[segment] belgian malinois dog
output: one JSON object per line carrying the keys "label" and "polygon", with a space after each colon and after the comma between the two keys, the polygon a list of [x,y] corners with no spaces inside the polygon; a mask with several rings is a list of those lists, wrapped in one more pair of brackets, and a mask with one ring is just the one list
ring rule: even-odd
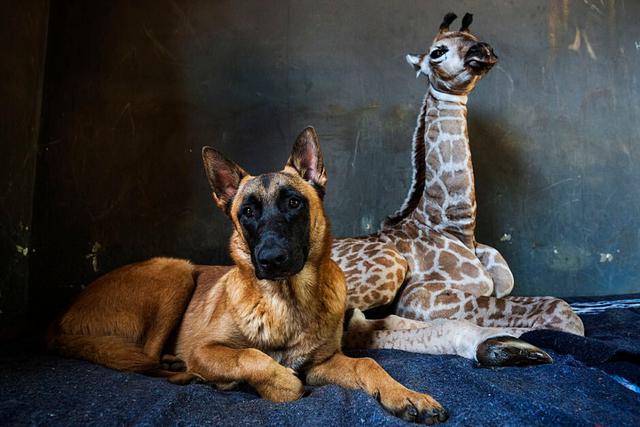
{"label": "belgian malinois dog", "polygon": [[85,359],[115,369],[166,377],[175,384],[200,379],[226,389],[240,382],[249,384],[264,398],[279,402],[301,398],[304,390],[301,378],[311,385],[335,384],[352,389],[362,389],[379,400],[385,409],[406,420],[430,424],[446,420],[448,414],[431,396],[407,389],[397,382],[370,358],[350,358],[340,352],[346,301],[346,285],[343,273],[330,257],[330,228],[322,204],[326,175],[317,136],[313,128],[307,128],[298,136],[286,166],[281,171],[253,177],[213,148],[203,147],[202,155],[214,201],[231,219],[234,227],[230,247],[235,266],[194,266],[183,260],[159,258],[123,267],[100,278],[86,288],[70,308],[51,329],[48,340],[50,347],[65,356]]}

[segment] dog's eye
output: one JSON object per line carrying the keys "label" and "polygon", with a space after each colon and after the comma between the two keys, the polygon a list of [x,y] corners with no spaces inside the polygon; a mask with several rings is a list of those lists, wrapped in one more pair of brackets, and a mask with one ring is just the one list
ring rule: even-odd
{"label": "dog's eye", "polygon": [[430,54],[430,58],[432,59],[436,59],[440,57],[448,51],[448,48],[445,46],[440,46],[433,50]]}
{"label": "dog's eye", "polygon": [[254,212],[252,208],[250,207],[245,207],[242,209],[242,213],[244,216],[251,217],[254,215]]}
{"label": "dog's eye", "polygon": [[289,200],[289,207],[293,209],[294,209],[300,206],[300,200],[294,197],[290,199]]}

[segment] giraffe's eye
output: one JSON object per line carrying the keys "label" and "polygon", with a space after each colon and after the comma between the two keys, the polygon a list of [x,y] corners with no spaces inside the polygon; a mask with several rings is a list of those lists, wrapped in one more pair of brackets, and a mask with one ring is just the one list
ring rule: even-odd
{"label": "giraffe's eye", "polygon": [[432,59],[436,59],[440,57],[446,53],[447,51],[448,53],[448,48],[445,46],[439,46],[430,53],[430,58]]}
{"label": "giraffe's eye", "polygon": [[242,214],[247,217],[252,217],[254,214],[254,212],[252,208],[250,207],[245,207],[243,208],[242,209]]}

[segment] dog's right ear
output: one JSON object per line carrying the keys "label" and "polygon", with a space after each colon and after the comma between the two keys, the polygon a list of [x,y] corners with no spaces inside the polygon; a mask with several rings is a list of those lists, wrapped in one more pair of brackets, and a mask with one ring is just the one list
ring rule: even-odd
{"label": "dog's right ear", "polygon": [[241,180],[249,174],[235,163],[227,159],[218,151],[211,147],[205,146],[202,150],[202,157],[208,181],[212,190],[212,195],[216,205],[226,213],[229,214],[231,203],[238,189]]}

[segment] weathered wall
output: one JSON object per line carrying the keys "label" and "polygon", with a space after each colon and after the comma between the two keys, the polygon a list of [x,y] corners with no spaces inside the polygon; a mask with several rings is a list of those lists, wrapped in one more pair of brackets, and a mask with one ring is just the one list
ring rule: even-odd
{"label": "weathered wall", "polygon": [[0,4],[0,44],[1,48],[0,73],[0,162],[0,335],[15,331],[28,306],[28,262],[33,193],[40,114],[41,91],[48,19],[48,2],[43,0],[31,0],[18,2],[4,2]]}
{"label": "weathered wall", "polygon": [[156,255],[172,255],[210,263],[226,262],[229,225],[210,200],[199,157],[200,146],[211,143],[254,173],[274,170],[284,163],[296,133],[310,123],[320,134],[330,178],[326,204],[337,235],[357,235],[371,231],[404,200],[410,177],[410,140],[426,81],[417,79],[404,60],[405,53],[426,50],[445,11],[476,13],[472,30],[494,46],[501,63],[482,81],[470,101],[470,126],[479,195],[479,239],[502,250],[516,274],[516,294],[591,294],[640,291],[640,208],[639,87],[636,75],[640,59],[640,3],[627,1],[467,1],[461,2],[419,1],[183,1],[143,0],[55,3],[47,78],[46,118],[37,190],[35,253],[32,279],[43,306],[54,306],[98,274],[125,263]]}

